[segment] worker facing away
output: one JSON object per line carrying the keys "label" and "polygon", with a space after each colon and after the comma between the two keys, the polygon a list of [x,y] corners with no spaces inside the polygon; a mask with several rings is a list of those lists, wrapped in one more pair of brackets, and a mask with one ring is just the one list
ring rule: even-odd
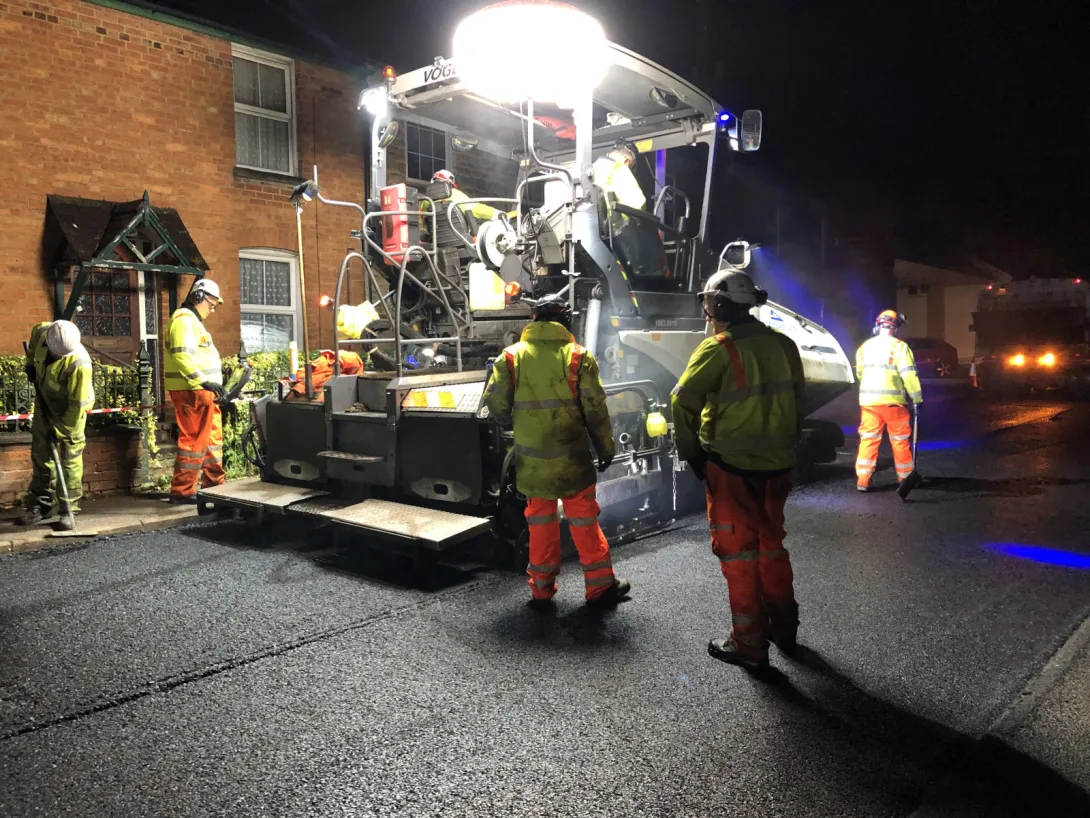
{"label": "worker facing away", "polygon": [[[26,374],[35,388],[35,404],[31,432],[32,477],[27,496],[25,512],[18,521],[20,525],[35,525],[50,516],[56,493],[60,518],[54,527],[63,531],[72,530],[82,494],[83,454],[86,443],[86,414],[94,405],[91,359],[81,342],[81,333],[74,323],[64,320],[37,324],[32,330],[27,350]],[[61,475],[57,476],[53,446],[57,448]],[[63,480],[63,492],[58,477]]]}
{"label": "worker facing away", "polygon": [[513,424],[516,489],[529,499],[525,513],[529,534],[529,583],[534,604],[543,605],[555,595],[561,564],[561,535],[557,500],[563,501],[564,511],[584,572],[586,602],[601,604],[616,602],[629,593],[630,582],[615,578],[608,543],[598,521],[600,510],[596,500],[596,468],[590,449],[592,445],[598,458],[597,472],[606,471],[615,454],[611,423],[596,359],[574,341],[570,331],[572,315],[569,305],[557,297],[542,299],[532,309],[533,322],[526,327],[519,342],[507,348],[495,362],[485,393],[485,402],[492,417],[499,422]]}
{"label": "worker facing away", "polygon": [[217,402],[224,395],[220,357],[204,322],[223,301],[217,283],[205,278],[195,283],[184,303],[171,317],[166,336],[165,381],[175,412],[179,433],[170,500],[174,503],[195,503],[199,478],[203,487],[221,485],[225,478],[222,462],[223,431],[221,409]]}
{"label": "worker facing away", "polygon": [[656,229],[638,223],[633,217],[616,209],[613,202],[635,210],[643,210],[646,204],[646,197],[634,173],[637,151],[632,142],[618,141],[608,153],[594,162],[592,169],[595,183],[606,195],[612,243],[627,271],[638,275],[659,276],[668,274],[662,241]]}
{"label": "worker facing away", "polygon": [[905,317],[889,309],[877,317],[874,330],[875,336],[861,345],[856,356],[856,374],[860,384],[859,400],[861,408],[860,443],[856,464],[857,488],[861,493],[869,491],[876,468],[878,454],[884,431],[888,429],[898,484],[908,477],[914,467],[911,443],[911,416],[906,404],[909,398],[917,406],[922,403],[922,389],[917,372],[913,353],[909,345],[895,336],[905,322]]}
{"label": "worker facing away", "polygon": [[768,666],[769,640],[789,655],[795,650],[799,620],[790,557],[784,546],[784,507],[789,494],[804,409],[804,375],[799,351],[792,340],[760,323],[749,311],[768,299],[744,272],[729,270],[714,274],[701,293],[704,312],[716,335],[698,345],[672,394],[671,401],[678,457],[687,461],[698,478],[705,480],[712,547],[727,583],[733,625],[730,637],[712,640],[707,648],[713,657],[757,671]]}

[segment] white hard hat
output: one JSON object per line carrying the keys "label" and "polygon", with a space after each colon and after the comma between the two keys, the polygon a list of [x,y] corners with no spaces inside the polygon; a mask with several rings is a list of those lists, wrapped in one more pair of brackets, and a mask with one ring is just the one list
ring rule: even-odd
{"label": "white hard hat", "polygon": [[758,306],[767,302],[767,293],[756,286],[750,276],[743,272],[735,270],[724,270],[714,274],[707,282],[704,288],[698,295],[702,297],[709,295],[720,295],[736,303],[749,306]]}
{"label": "white hard hat", "polygon": [[78,351],[81,347],[81,334],[79,328],[72,322],[65,320],[56,320],[46,330],[46,342],[49,352],[59,358],[64,357]]}
{"label": "white hard hat", "polygon": [[218,284],[213,280],[206,278],[201,278],[194,283],[190,295],[195,296],[202,293],[205,297],[212,297],[221,302],[223,301]]}

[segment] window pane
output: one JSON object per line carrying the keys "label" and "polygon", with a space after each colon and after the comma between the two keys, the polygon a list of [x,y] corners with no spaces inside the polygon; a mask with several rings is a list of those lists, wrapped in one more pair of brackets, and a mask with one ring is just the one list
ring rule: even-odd
{"label": "window pane", "polygon": [[95,317],[93,325],[93,330],[92,335],[102,337],[111,337],[113,333],[112,319],[108,317]]}
{"label": "window pane", "polygon": [[130,307],[130,297],[127,295],[115,295],[112,297],[113,303],[112,305],[114,314],[119,315],[125,315],[129,313]]}
{"label": "window pane", "polygon": [[411,123],[407,123],[406,137],[407,149],[409,153],[420,153],[419,142],[419,129]]}
{"label": "window pane", "polygon": [[114,324],[115,335],[121,337],[132,335],[131,317],[119,317],[115,319]]}
{"label": "window pane", "polygon": [[82,335],[93,336],[93,325],[91,316],[87,315],[76,315],[73,320],[76,325],[79,329]]}
{"label": "window pane", "polygon": [[261,144],[262,154],[264,161],[260,167],[270,170],[288,173],[291,168],[289,153],[289,140],[290,130],[289,123],[275,120],[260,118]]}
{"label": "window pane", "polygon": [[288,307],[292,306],[291,291],[290,264],[286,262],[265,261],[265,299],[264,304],[271,306],[281,306]]}
{"label": "window pane", "polygon": [[259,128],[259,117],[235,112],[236,164],[253,167],[261,167]]}
{"label": "window pane", "polygon": [[410,179],[421,179],[423,178],[420,173],[420,159],[417,154],[409,153],[407,159],[407,174]]}
{"label": "window pane", "polygon": [[263,64],[259,64],[260,92],[260,107],[283,113],[287,113],[287,101],[286,90],[287,70]]}
{"label": "window pane", "polygon": [[94,295],[94,306],[93,308],[96,315],[100,316],[112,314],[110,296],[106,295]]}
{"label": "window pane", "polygon": [[245,258],[240,260],[240,296],[242,304],[265,305],[263,261]]}
{"label": "window pane", "polygon": [[234,98],[236,102],[248,105],[259,106],[258,69],[258,64],[235,56],[233,60]]}
{"label": "window pane", "polygon": [[241,336],[248,352],[258,352],[286,350],[290,341],[294,339],[294,319],[290,316],[268,315],[258,312],[242,312],[241,317]]}
{"label": "window pane", "polygon": [[294,340],[294,317],[286,315],[265,315],[265,333],[268,340],[277,339],[277,345],[274,349],[286,349],[290,341]]}

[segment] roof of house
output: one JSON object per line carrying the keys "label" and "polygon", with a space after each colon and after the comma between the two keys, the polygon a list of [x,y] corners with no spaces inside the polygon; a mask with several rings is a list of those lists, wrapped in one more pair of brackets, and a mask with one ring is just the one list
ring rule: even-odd
{"label": "roof of house", "polygon": [[213,36],[260,48],[365,76],[381,68],[378,64],[359,55],[355,49],[350,31],[337,31],[321,25],[309,9],[307,1],[283,0],[231,0],[227,2],[212,2],[208,0],[85,0],[91,3],[116,9]]}
{"label": "roof of house", "polygon": [[[45,255],[54,265],[77,264],[91,261],[114,240],[144,206],[144,199],[127,202],[115,202],[54,195],[48,195],[47,200],[47,219],[43,241]],[[190,264],[197,269],[207,271],[209,268],[177,211],[171,208],[153,207],[149,206],[184,259],[173,258],[168,252],[163,254],[159,263],[165,266]]]}

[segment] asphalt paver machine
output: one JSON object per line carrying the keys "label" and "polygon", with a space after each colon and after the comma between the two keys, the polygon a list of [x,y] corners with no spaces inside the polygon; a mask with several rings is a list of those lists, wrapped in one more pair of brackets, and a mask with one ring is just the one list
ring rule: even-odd
{"label": "asphalt paver machine", "polygon": [[[491,420],[482,399],[491,360],[518,338],[535,300],[554,293],[568,299],[576,317],[575,338],[598,358],[609,399],[617,452],[615,462],[600,478],[597,495],[603,509],[641,509],[669,519],[682,490],[699,486],[675,457],[669,421],[669,393],[707,330],[696,293],[718,268],[748,264],[748,244],[735,241],[720,252],[708,250],[707,236],[716,158],[724,151],[752,151],[760,146],[760,112],[736,115],[672,72],[622,47],[610,44],[608,66],[597,88],[568,110],[532,101],[499,102],[468,89],[453,61],[444,60],[397,77],[389,68],[380,84],[363,92],[360,105],[373,115],[370,201],[361,205],[329,199],[313,180],[296,190],[296,206],[346,206],[358,209],[360,250],[345,255],[334,301],[341,311],[348,269],[362,266],[371,317],[364,331],[322,340],[334,349],[370,352],[371,365],[362,374],[334,374],[314,396],[268,396],[254,406],[253,446],[261,477],[199,492],[201,508],[234,507],[256,515],[303,514],[382,536],[381,541],[435,552],[487,531],[515,545],[524,539],[523,500],[515,490],[510,432]],[[406,115],[446,132],[456,153],[454,166],[492,162],[511,171],[505,196],[465,198],[440,181],[419,190],[386,181],[387,149]],[[850,364],[833,335],[803,316],[771,303],[759,308],[759,318],[797,342],[805,365],[809,413],[850,388],[854,379]],[[649,194],[645,210],[619,204],[595,181],[595,163],[620,140],[637,149],[637,174]],[[805,430],[811,460],[832,460],[843,436],[836,425],[814,423]],[[495,216],[480,218],[481,203],[495,209]]]}

